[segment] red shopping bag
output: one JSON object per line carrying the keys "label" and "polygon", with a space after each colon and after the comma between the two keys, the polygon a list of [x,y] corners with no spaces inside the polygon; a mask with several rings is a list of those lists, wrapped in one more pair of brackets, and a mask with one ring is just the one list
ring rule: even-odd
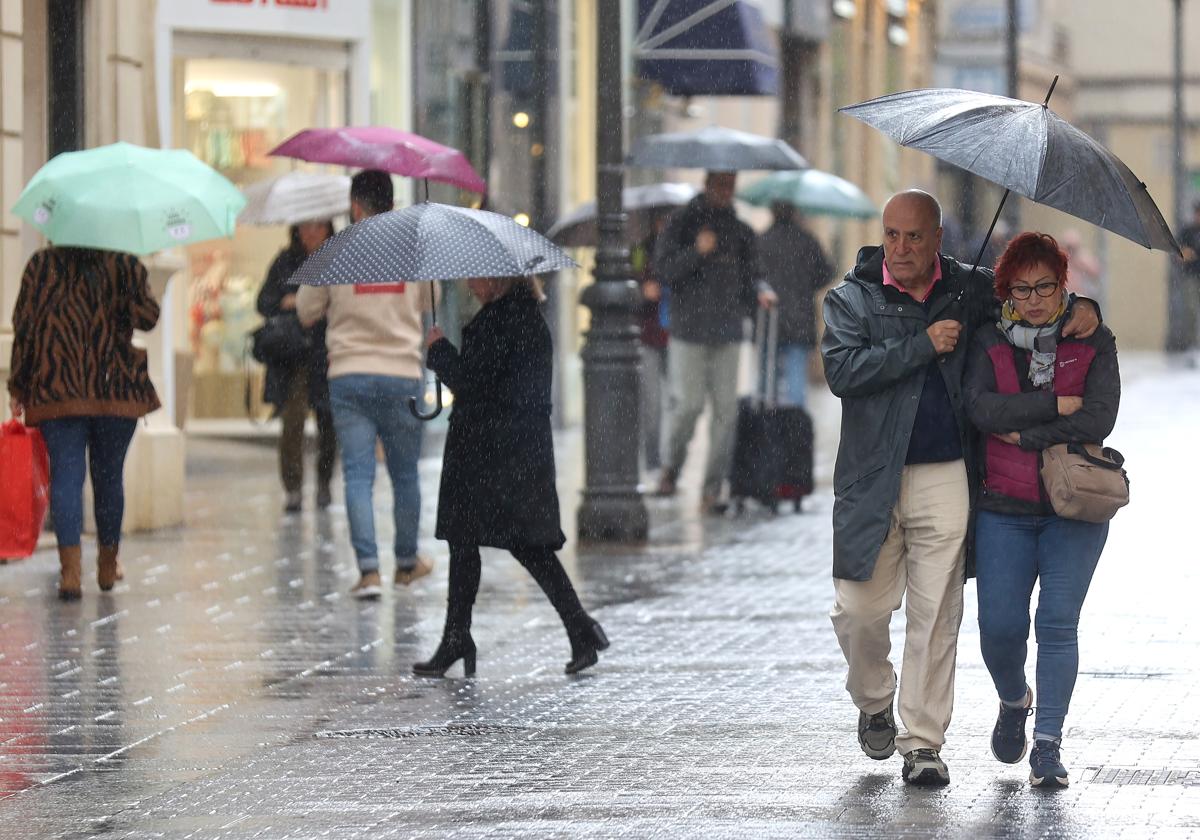
{"label": "red shopping bag", "polygon": [[7,558],[25,557],[32,554],[36,548],[49,503],[49,465],[47,451],[42,436],[36,429],[27,427],[18,420],[12,420],[0,426],[0,557]]}

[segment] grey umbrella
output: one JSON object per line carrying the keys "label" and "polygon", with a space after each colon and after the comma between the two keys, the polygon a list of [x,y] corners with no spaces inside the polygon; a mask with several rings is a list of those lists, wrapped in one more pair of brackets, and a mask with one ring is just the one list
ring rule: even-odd
{"label": "grey umbrella", "polygon": [[[638,241],[651,232],[651,225],[655,214],[687,204],[699,192],[693,185],[681,183],[655,183],[636,187],[626,187],[623,191],[622,208],[627,215],[626,234],[629,241]],[[547,231],[546,236],[562,247],[596,247],[598,240],[596,203],[592,201],[580,205],[571,212],[561,218]]]}
{"label": "grey umbrella", "polygon": [[[567,254],[540,234],[501,214],[434,203],[423,203],[367,218],[337,233],[303,263],[290,279],[292,283],[310,285],[380,284],[421,281],[442,281],[481,277],[519,277],[552,272],[577,265]],[[415,399],[410,399],[410,408],[420,419],[430,419],[442,411],[441,382],[437,383],[437,408],[429,415],[419,413]]]}
{"label": "grey umbrella", "polygon": [[1178,254],[1179,246],[1145,186],[1122,161],[1095,140],[1057,116],[1047,106],[1055,84],[1042,104],[958,89],[924,89],[897,93],[845,107],[839,110],[868,124],[905,146],[915,148],[1006,188],[1005,199],[1010,191],[1092,223],[1143,246]]}
{"label": "grey umbrella", "polygon": [[784,141],[727,128],[711,126],[693,132],[671,133],[646,136],[636,141],[626,163],[633,166],[660,168],[697,168],[712,171],[768,170],[790,170],[806,168],[808,164],[804,158]]}

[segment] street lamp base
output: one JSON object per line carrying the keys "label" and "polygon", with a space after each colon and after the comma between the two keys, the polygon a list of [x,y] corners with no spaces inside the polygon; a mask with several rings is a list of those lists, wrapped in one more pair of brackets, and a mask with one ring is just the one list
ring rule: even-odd
{"label": "street lamp base", "polygon": [[579,542],[645,542],[648,535],[648,511],[640,495],[594,493],[585,491],[583,501],[577,512],[577,532]]}

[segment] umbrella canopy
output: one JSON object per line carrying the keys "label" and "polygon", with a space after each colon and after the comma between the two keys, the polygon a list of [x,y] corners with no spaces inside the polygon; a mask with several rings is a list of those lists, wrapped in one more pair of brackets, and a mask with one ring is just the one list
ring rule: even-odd
{"label": "umbrella canopy", "polygon": [[349,213],[350,178],[344,175],[292,172],[276,178],[262,180],[251,185],[243,191],[247,202],[237,221],[242,224],[259,225],[291,225],[306,221],[323,220]]}
{"label": "umbrella canopy", "polygon": [[1046,106],[1000,96],[955,89],[922,89],[889,95],[839,109],[888,135],[903,146],[918,149],[1028,198],[1094,224],[1148,248],[1176,253],[1180,252],[1168,226],[1143,184],[1121,160],[1092,138],[1060,118]]}
{"label": "umbrella canopy", "polygon": [[640,138],[634,145],[627,162],[633,166],[660,168],[698,168],[710,171],[771,170],[790,170],[806,168],[809,163],[784,141],[717,126],[711,126],[692,132],[659,134]]}
{"label": "umbrella canopy", "polygon": [[269,155],[295,158],[311,162],[335,164],[358,168],[383,170],[394,174],[445,183],[478,193],[486,193],[486,184],[461,152],[418,135],[387,127],[306,128],[271,151]]}
{"label": "umbrella canopy", "polygon": [[814,169],[807,169],[799,171],[776,172],[758,181],[738,193],[738,198],[756,206],[768,206],[777,202],[786,203],[806,213],[843,218],[865,219],[876,218],[880,212],[863,191],[850,182],[830,173]]}
{"label": "umbrella canopy", "polygon": [[[648,234],[655,214],[687,204],[698,192],[697,188],[689,184],[668,182],[625,188],[622,194],[623,209],[628,216],[625,230],[628,238],[637,242]],[[598,242],[596,202],[592,201],[580,205],[574,210],[556,222],[547,232],[547,237],[559,245],[565,247],[595,247]]]}
{"label": "umbrella canopy", "polygon": [[234,235],[235,219],[247,200],[232,183],[187,151],[151,149],[124,142],[92,149],[60,154],[38,169],[11,211],[31,223],[56,245],[86,247],[145,255],[170,247]]}
{"label": "umbrella canopy", "polygon": [[479,277],[524,276],[551,272],[577,265],[568,255],[540,234],[496,213],[433,203],[424,203],[366,218],[338,233],[309,258],[293,276],[291,282],[310,285],[326,285],[451,280]]}

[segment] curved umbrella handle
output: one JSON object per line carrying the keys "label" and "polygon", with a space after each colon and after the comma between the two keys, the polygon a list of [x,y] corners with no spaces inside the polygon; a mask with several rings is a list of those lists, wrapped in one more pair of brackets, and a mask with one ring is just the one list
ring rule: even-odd
{"label": "curved umbrella handle", "polygon": [[436,389],[436,406],[430,413],[422,413],[418,407],[419,403],[417,397],[410,397],[408,402],[410,410],[414,417],[422,421],[428,421],[434,419],[442,412],[444,406],[442,392],[442,384],[440,379],[435,379]]}

